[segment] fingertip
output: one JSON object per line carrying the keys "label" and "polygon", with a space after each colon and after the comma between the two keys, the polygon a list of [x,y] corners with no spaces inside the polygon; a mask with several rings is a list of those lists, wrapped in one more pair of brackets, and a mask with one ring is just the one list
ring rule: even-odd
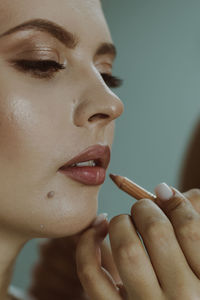
{"label": "fingertip", "polygon": [[100,226],[96,227],[95,228],[97,234],[97,238],[99,242],[102,242],[106,237],[108,233],[109,225],[107,220],[104,220],[101,224]]}
{"label": "fingertip", "polygon": [[95,219],[92,224],[93,227],[98,227],[100,225],[102,225],[100,224],[106,220],[108,220],[108,214],[107,213],[103,213],[99,215],[95,218]]}
{"label": "fingertip", "polygon": [[167,201],[171,199],[173,197],[174,193],[172,189],[165,183],[163,182],[156,186],[154,190],[157,197],[162,201]]}

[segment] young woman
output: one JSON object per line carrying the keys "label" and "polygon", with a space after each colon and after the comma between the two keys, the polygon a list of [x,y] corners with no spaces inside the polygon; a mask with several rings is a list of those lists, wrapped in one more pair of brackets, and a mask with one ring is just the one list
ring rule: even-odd
{"label": "young woman", "polygon": [[[100,6],[100,2],[95,0],[38,0],[34,1],[28,0],[13,1],[1,0],[0,5],[0,146],[1,186],[0,197],[1,201],[0,220],[0,255],[1,259],[0,270],[0,299],[5,300],[15,258],[25,243],[29,240],[36,237],[61,237],[75,234],[88,227],[96,216],[98,191],[104,180],[109,161],[114,132],[114,120],[122,114],[123,104],[109,88],[119,85],[119,80],[111,76],[113,62],[116,52]],[[72,159],[81,153],[81,160],[90,160],[96,167],[89,166],[82,169],[67,166],[73,164]],[[64,170],[60,168],[65,166]]]}
{"label": "young woman", "polygon": [[[111,75],[113,62],[116,52],[98,0],[33,0],[1,0],[0,5],[0,154],[1,173],[0,248],[0,299],[5,300],[10,299],[8,288],[15,260],[23,245],[32,238],[57,238],[73,236],[77,237],[76,261],[79,278],[84,289],[84,297],[91,299],[196,299],[200,296],[199,267],[199,215],[186,197],[174,191],[165,185],[160,186],[167,196],[172,196],[171,200],[156,204],[146,198],[134,205],[131,214],[117,216],[111,220],[110,224],[105,220],[98,226],[91,226],[96,214],[99,188],[104,181],[110,158],[110,153],[114,132],[114,121],[123,112],[123,104],[109,88],[118,86],[120,81]],[[106,236],[108,229],[112,248],[112,253],[116,266],[115,271],[121,283],[120,287],[116,286],[115,281],[107,271],[101,267],[99,248],[100,241]],[[136,227],[144,240],[150,259],[146,255],[136,231]],[[88,165],[77,165],[86,160]],[[159,187],[158,196],[163,197]],[[73,291],[73,284],[67,288]]]}

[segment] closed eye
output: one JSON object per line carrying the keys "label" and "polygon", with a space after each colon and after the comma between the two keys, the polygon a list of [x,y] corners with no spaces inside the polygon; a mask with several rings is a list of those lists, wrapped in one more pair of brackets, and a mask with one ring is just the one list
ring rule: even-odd
{"label": "closed eye", "polygon": [[115,76],[105,73],[101,73],[101,75],[106,84],[111,88],[115,88],[119,87],[123,84],[123,80]]}
{"label": "closed eye", "polygon": [[[28,60],[20,59],[22,60],[17,60],[11,61],[11,64],[21,71],[30,73],[33,77],[40,78],[44,78],[49,79],[53,78],[56,74],[58,72],[66,68],[65,65],[52,60]],[[119,87],[123,84],[123,80],[115,76],[105,73],[101,73],[101,75],[104,81],[107,85],[107,86],[111,88],[115,88]]]}
{"label": "closed eye", "polygon": [[11,64],[15,66],[15,68],[19,69],[20,71],[32,73],[30,74],[34,76],[34,77],[41,78],[45,78],[49,79],[53,78],[58,71],[65,69],[65,67],[64,65],[52,60],[13,60],[15,61],[11,61]]}

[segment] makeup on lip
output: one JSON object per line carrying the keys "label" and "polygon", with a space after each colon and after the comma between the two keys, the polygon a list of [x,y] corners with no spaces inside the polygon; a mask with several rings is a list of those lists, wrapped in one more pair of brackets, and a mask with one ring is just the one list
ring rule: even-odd
{"label": "makeup on lip", "polygon": [[69,161],[63,166],[58,170],[62,173],[74,180],[87,185],[99,185],[103,183],[105,179],[106,175],[106,170],[109,164],[110,158],[110,150],[109,146],[103,146],[98,144],[89,147],[80,153]]}
{"label": "makeup on lip", "polygon": [[142,199],[143,198],[147,198],[152,200],[155,201],[157,197],[153,194],[140,186],[132,181],[126,177],[125,177],[118,175],[110,174],[110,177],[117,186],[122,190],[127,193],[131,196],[138,200]]}

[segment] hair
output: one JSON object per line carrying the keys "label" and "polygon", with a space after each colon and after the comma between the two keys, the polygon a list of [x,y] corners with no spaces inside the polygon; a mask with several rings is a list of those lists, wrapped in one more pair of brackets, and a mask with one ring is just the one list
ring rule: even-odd
{"label": "hair", "polygon": [[180,174],[179,185],[179,189],[183,192],[193,188],[199,188],[200,190],[200,120],[198,120],[197,124],[196,124],[192,135],[188,146],[185,153],[183,162]]}

